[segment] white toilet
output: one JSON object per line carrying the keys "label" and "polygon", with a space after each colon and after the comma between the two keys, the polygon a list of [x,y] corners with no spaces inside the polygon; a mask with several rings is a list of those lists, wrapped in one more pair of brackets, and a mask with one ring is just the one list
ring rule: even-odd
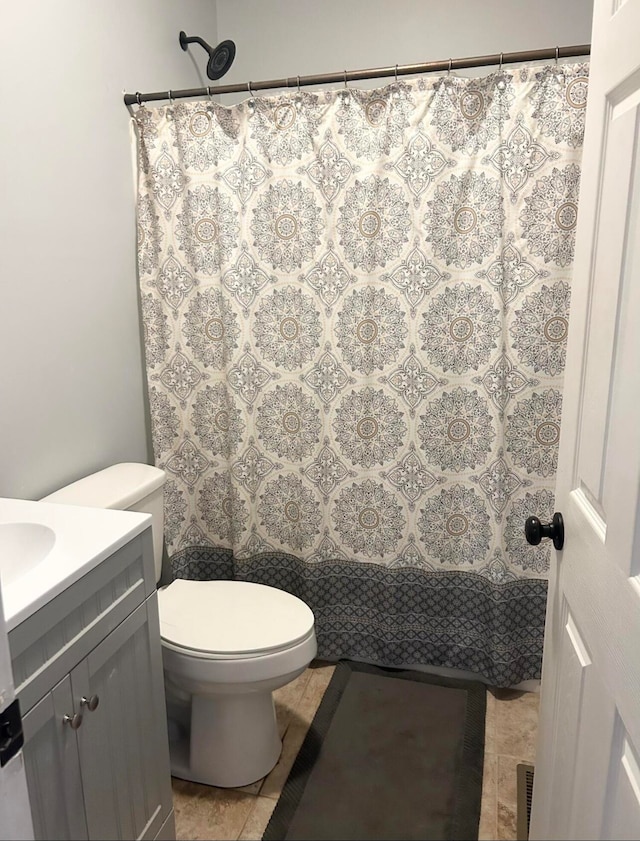
{"label": "white toilet", "polygon": [[[277,762],[282,746],[277,727],[272,691],[290,682],[305,670],[317,652],[313,613],[304,602],[283,590],[243,581],[197,581],[177,579],[158,592],[172,775],[182,778],[221,787],[239,787],[265,776]],[[164,471],[146,464],[120,463],[86,477],[44,498],[43,502],[137,511],[151,514],[156,574],[159,581],[162,564]]]}

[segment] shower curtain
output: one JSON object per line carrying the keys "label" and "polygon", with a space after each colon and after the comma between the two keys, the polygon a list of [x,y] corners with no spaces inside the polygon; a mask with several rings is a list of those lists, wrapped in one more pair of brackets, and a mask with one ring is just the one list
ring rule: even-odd
{"label": "shower curtain", "polygon": [[239,578],[282,588],[303,598],[315,612],[320,658],[345,657],[390,665],[426,664],[473,671],[499,687],[540,676],[550,550],[548,540],[536,547],[526,544],[523,523],[531,513],[550,520],[556,471],[588,65],[570,64],[502,70],[482,78],[425,77],[372,90],[348,89],[254,97],[228,108],[209,100],[138,109],[138,262],[155,464],[167,471],[165,536],[174,578]]}

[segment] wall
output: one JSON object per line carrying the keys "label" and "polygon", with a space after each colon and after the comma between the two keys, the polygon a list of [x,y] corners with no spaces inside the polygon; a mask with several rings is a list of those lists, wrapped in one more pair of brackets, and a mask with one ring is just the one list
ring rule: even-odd
{"label": "wall", "polygon": [[92,471],[118,461],[148,459],[135,260],[134,196],[129,133],[130,118],[122,99],[122,92],[201,86],[205,63],[199,47],[194,60],[178,46],[178,33],[182,29],[216,43],[215,1],[211,0],[19,0],[3,3],[0,13],[1,190],[0,229],[0,496],[36,498]]}
{"label": "wall", "polygon": [[[238,49],[234,64],[222,83],[227,83],[375,67],[512,51],[589,43],[593,0],[436,0],[272,0],[217,0],[218,37],[235,39]],[[353,83],[362,88],[386,84],[386,80]],[[229,104],[244,97],[226,94],[222,102]]]}
{"label": "wall", "polygon": [[465,0],[210,0],[21,0],[4,4],[0,13],[0,101],[2,105],[0,235],[0,496],[37,498],[64,484],[116,461],[150,459],[135,271],[135,232],[128,115],[122,101],[122,89],[147,91],[204,85],[205,53],[197,46],[185,54],[176,42],[180,28],[216,44],[216,9],[219,38],[234,38],[239,51],[225,82],[417,62],[434,59],[586,42],[590,40],[591,0]]}

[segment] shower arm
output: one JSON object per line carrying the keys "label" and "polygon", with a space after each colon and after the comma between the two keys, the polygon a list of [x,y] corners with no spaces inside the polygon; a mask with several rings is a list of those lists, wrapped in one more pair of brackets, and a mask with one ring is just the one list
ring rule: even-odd
{"label": "shower arm", "polygon": [[210,56],[212,52],[212,49],[208,43],[204,41],[201,37],[197,36],[187,36],[185,32],[181,31],[179,35],[179,41],[180,45],[185,52],[189,43],[197,43],[205,49]]}

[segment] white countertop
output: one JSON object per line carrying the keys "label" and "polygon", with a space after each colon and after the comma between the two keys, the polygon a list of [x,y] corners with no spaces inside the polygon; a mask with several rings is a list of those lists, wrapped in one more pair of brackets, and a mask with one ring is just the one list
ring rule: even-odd
{"label": "white countertop", "polygon": [[[32,568],[7,585],[2,587],[2,594],[7,631],[11,630],[33,613],[96,566],[107,557],[150,526],[152,518],[149,514],[7,498],[0,498],[0,525],[36,523],[52,529],[55,538],[45,557]],[[2,559],[11,563],[14,559]]]}

